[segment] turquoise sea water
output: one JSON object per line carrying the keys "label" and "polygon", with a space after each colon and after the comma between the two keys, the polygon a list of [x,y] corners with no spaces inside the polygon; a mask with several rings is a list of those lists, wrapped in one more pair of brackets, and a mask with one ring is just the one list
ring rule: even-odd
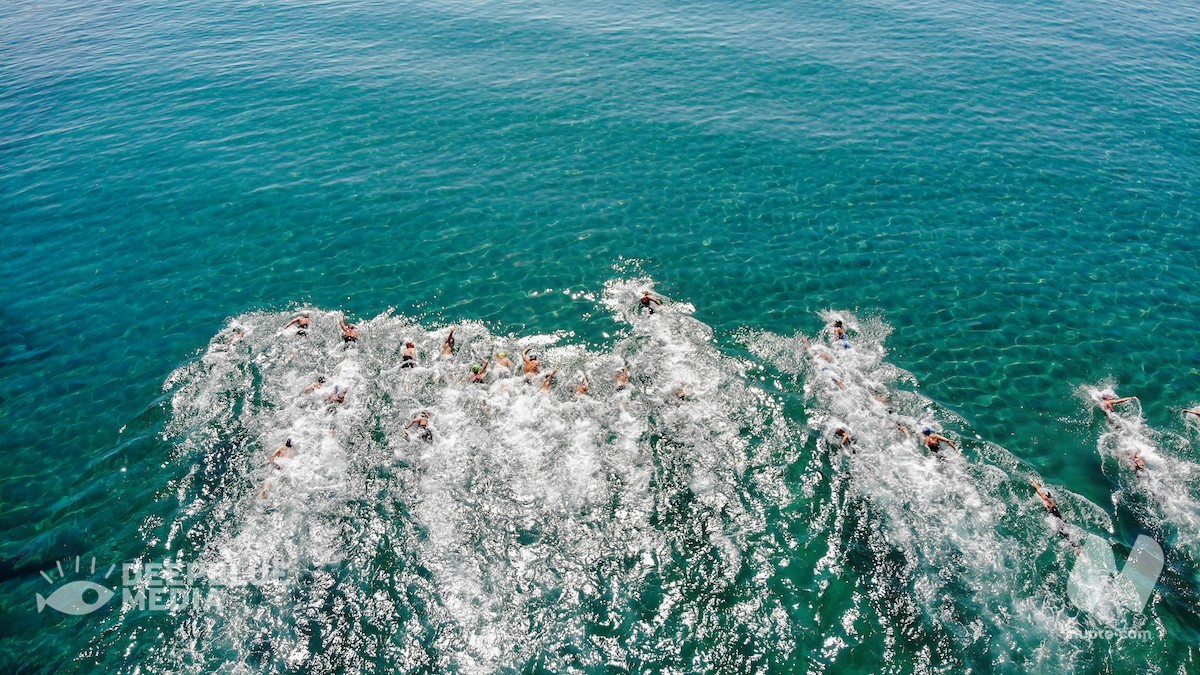
{"label": "turquoise sea water", "polygon": [[[7,440],[0,483],[0,666],[6,672],[161,669],[444,670],[1002,671],[1171,672],[1197,668],[1197,434],[1177,410],[1200,401],[1198,191],[1200,179],[1200,10],[1188,3],[809,2],[299,2],[270,3],[10,2],[0,8],[0,219],[6,264],[0,270],[0,426]],[[247,593],[223,609],[128,615],[112,607],[80,618],[36,610],[35,595],[51,588],[39,573],[77,555],[112,563],[228,555],[258,562],[257,542],[284,549],[308,570],[272,592]],[[1079,631],[1112,626],[1073,608],[1064,589],[1075,555],[1045,524],[1028,480],[1039,475],[1059,495],[1069,522],[1114,542],[1119,560],[1142,532],[1162,542],[1168,565],[1147,610],[1123,618],[1150,637],[1091,640]],[[546,363],[564,366],[556,398],[465,388],[457,379],[471,358],[559,335]],[[965,440],[961,464],[904,453],[869,401],[884,392],[900,414]],[[832,309],[854,319],[855,355],[886,347],[882,362],[835,353],[845,389],[835,391],[797,336],[817,337]],[[461,326],[465,356],[414,378],[394,370],[400,340],[419,335],[430,359],[447,325]],[[346,408],[331,415],[296,403],[299,389],[321,372],[355,382]],[[304,438],[287,488],[259,501],[267,454],[289,433]],[[1108,386],[1140,398],[1126,428],[1106,426],[1084,389]],[[1152,472],[1178,482],[1137,481],[1106,452],[1147,446]],[[424,405],[436,408],[437,442],[414,446],[398,427]],[[336,310],[367,322],[361,352],[337,350]],[[317,327],[305,341],[274,333],[298,306],[314,308]],[[828,452],[830,425],[850,425],[862,449],[850,460]],[[609,371],[624,359],[643,377],[627,400],[612,389]],[[669,310],[652,320],[630,312],[640,289],[666,296]],[[593,407],[577,406],[569,391],[581,369],[596,382]],[[250,330],[243,342],[222,351],[231,321]],[[672,402],[677,379],[696,397]]]}

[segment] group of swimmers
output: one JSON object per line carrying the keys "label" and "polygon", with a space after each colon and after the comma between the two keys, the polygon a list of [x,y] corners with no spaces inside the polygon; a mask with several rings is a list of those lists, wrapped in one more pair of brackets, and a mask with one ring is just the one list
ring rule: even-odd
{"label": "group of swimmers", "polygon": [[[521,371],[526,383],[532,384],[540,377],[539,389],[543,391],[551,391],[559,370],[557,367],[542,375],[542,360],[530,347],[521,352]],[[490,367],[493,372],[512,373],[516,365],[507,351],[498,351],[491,360],[485,357],[471,366],[465,380],[475,384],[484,384]],[[430,424],[432,413],[428,410],[422,410],[403,428],[407,432],[415,427],[418,440],[432,443],[434,436]],[[355,346],[361,337],[356,324],[346,322],[344,316],[339,314],[338,323],[342,336],[343,349]],[[289,437],[284,444],[271,454],[268,464],[280,471],[295,451],[293,440]],[[401,351],[400,369],[418,368],[419,353],[413,340],[406,340]],[[350,388],[335,384],[333,391],[326,396],[327,412],[333,413],[345,401]],[[312,327],[312,318],[305,312],[284,324],[283,330],[296,326],[296,336],[305,337]],[[458,348],[453,327],[442,343],[440,350],[442,358],[452,358]],[[623,366],[612,374],[618,392],[630,387],[630,372],[628,366]],[[640,306],[649,314],[655,314],[655,306],[663,306],[661,300],[644,291],[639,300]],[[590,382],[587,374],[582,372],[580,381],[573,387],[576,396],[585,397],[590,394]],[[321,376],[302,390],[302,395],[308,395],[328,385],[326,378]],[[683,401],[688,395],[684,385],[680,384],[674,395]],[[264,499],[270,484],[268,480],[259,494]]]}
{"label": "group of swimmers", "polygon": [[[1136,396],[1119,397],[1110,390],[1099,394],[1098,404],[1111,426],[1119,424],[1120,418],[1116,407],[1137,400]],[[922,440],[925,446],[934,456],[940,457],[942,443],[957,451],[957,444],[952,440],[929,427],[922,429]],[[1066,523],[1051,492],[1033,480],[1032,484],[1046,511],[1059,522],[1059,533],[1067,536],[1060,526]],[[851,349],[849,336],[842,320],[835,320],[827,328],[832,342],[846,349]],[[846,427],[837,427],[833,434],[835,447],[853,452],[854,438]],[[1128,464],[1137,475],[1144,475],[1148,469],[1138,450],[1132,449],[1127,458]],[[841,389],[845,389],[845,383],[828,364],[822,364],[820,369],[829,373],[831,381]],[[824,350],[816,352],[816,357],[828,362],[836,360],[832,354]],[[895,426],[907,439],[910,435],[908,428],[896,417]],[[1180,412],[1185,416],[1190,415],[1200,418],[1200,409],[1185,409]],[[877,397],[880,402],[886,403],[886,397]],[[893,411],[889,408],[887,412],[895,418]],[[806,348],[810,347],[808,341],[804,340]]]}
{"label": "group of swimmers", "polygon": [[[1120,418],[1117,412],[1117,406],[1137,400],[1136,396],[1119,397],[1111,391],[1105,391],[1098,396],[1098,405],[1111,426],[1120,425]],[[1066,538],[1070,539],[1061,527],[1066,522],[1058,507],[1057,503],[1050,492],[1033,480],[1032,484],[1043,503],[1045,509],[1060,525],[1059,533]],[[1130,467],[1136,475],[1141,476],[1146,474],[1147,468],[1144,460],[1137,449],[1132,449],[1126,458]],[[1192,415],[1200,418],[1200,409],[1185,409],[1180,410],[1182,415]]]}
{"label": "group of swimmers", "polygon": [[[958,447],[954,440],[936,431],[931,427],[924,427],[921,432],[921,442],[933,456],[941,458],[943,444],[957,451]],[[831,366],[836,360],[835,356],[827,350],[823,349],[814,350],[807,338],[802,338],[802,342],[809,353],[815,353],[815,357],[825,362],[819,365],[819,370],[829,375],[830,381],[843,391],[846,387],[845,382]],[[832,343],[846,349],[852,348],[848,332],[842,319],[836,319],[827,328]],[[835,447],[854,453],[854,438],[847,427],[838,427],[833,432]],[[907,439],[911,437],[909,429],[889,406],[887,413],[893,420],[896,428]],[[875,394],[876,400],[886,405],[888,402],[886,394]]]}

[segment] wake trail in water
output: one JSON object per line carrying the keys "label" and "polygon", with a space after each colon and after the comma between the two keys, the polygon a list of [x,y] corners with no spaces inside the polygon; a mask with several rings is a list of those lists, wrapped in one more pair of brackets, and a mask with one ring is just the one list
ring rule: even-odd
{"label": "wake trail in water", "polygon": [[1080,387],[1081,397],[1100,410],[1105,420],[1105,428],[1098,437],[1097,449],[1103,461],[1103,468],[1118,487],[1113,495],[1113,506],[1124,505],[1131,509],[1145,526],[1189,553],[1193,560],[1200,560],[1200,465],[1184,457],[1195,456],[1191,444],[1184,436],[1165,430],[1153,429],[1145,423],[1139,398],[1113,406],[1113,410],[1105,410],[1106,399],[1116,400],[1112,383]]}
{"label": "wake trail in water", "polygon": [[[767,527],[763,494],[785,492],[778,473],[758,463],[751,448],[771,431],[771,399],[744,383],[744,365],[721,354],[689,305],[669,302],[653,314],[642,312],[635,301],[649,279],[611,281],[601,302],[627,329],[603,350],[565,343],[565,335],[498,336],[479,323],[455,324],[458,352],[452,357],[435,357],[449,326],[430,331],[411,319],[386,314],[358,324],[362,337],[355,347],[342,348],[334,315],[311,309],[313,325],[303,337],[279,329],[289,316],[263,312],[238,317],[201,358],[171,375],[172,415],[167,432],[190,471],[170,487],[180,515],[170,524],[147,523],[147,539],[168,549],[196,548],[206,562],[232,561],[237,569],[284,565],[295,573],[247,588],[217,609],[182,611],[178,629],[152,656],[156,667],[174,669],[186,664],[366,671],[384,664],[406,670],[489,672],[507,668],[663,668],[681,672],[720,669],[759,670],[790,657],[792,627],[765,575],[754,573],[762,554],[754,542]],[[530,379],[495,365],[498,352],[517,355],[528,347],[539,355],[543,372]],[[400,348],[409,339],[419,348],[418,367],[401,368]],[[487,357],[493,364],[483,383],[468,382],[469,366]],[[630,385],[620,388],[613,374],[626,366]],[[290,438],[293,454],[267,461]],[[424,412],[430,433],[408,423]],[[540,386],[551,368],[558,370],[549,392]],[[585,374],[591,383],[587,395],[574,392]],[[326,400],[344,389],[344,403]]]}
{"label": "wake trail in water", "polygon": [[[884,622],[885,662],[892,662],[897,650],[914,651],[915,662],[930,670],[991,669],[1013,667],[1050,672],[1071,667],[1082,655],[1081,626],[1067,606],[1063,585],[1081,529],[1045,514],[1029,483],[1035,476],[1003,447],[977,439],[961,440],[957,451],[944,442],[936,453],[925,447],[923,430],[955,437],[946,427],[968,435],[966,422],[915,392],[915,377],[885,362],[883,343],[890,329],[882,321],[826,311],[826,323],[841,319],[849,333],[843,338],[827,332],[818,339],[752,333],[744,339],[753,353],[771,363],[783,377],[798,377],[818,449],[807,471],[811,483],[829,480],[828,503],[812,523],[829,547],[818,568],[837,576],[843,567],[862,567],[871,581],[858,591]],[[831,662],[863,639],[853,621],[829,626],[823,657]],[[1079,525],[1112,530],[1104,510],[1080,497],[1065,493],[1069,518]],[[1047,570],[1034,563],[1044,552],[1053,557]],[[978,461],[961,451],[965,441]],[[815,484],[809,493],[820,499]]]}
{"label": "wake trail in water", "polygon": [[[1053,488],[1065,519],[1048,516],[1028,482],[1039,478],[1003,447],[975,438],[932,454],[921,440],[926,426],[956,439],[971,436],[967,422],[916,392],[915,377],[885,361],[886,323],[841,313],[849,338],[745,334],[750,359],[727,355],[690,305],[665,298],[652,314],[637,301],[652,279],[610,280],[596,304],[621,327],[604,345],[576,344],[568,333],[517,336],[471,321],[435,327],[389,312],[359,323],[359,342],[343,346],[336,314],[307,308],[312,327],[280,329],[294,314],[257,312],[240,316],[165,382],[172,410],[165,431],[181,471],[162,496],[179,504],[168,523],[150,519],[142,527],[149,549],[211,565],[210,583],[226,590],[220,606],[180,608],[160,641],[148,645],[136,628],[125,649],[156,669],[237,672],[252,670],[459,672],[617,670],[677,672],[815,672],[874,664],[915,663],[917,671],[1070,669],[1095,656],[1079,638],[1089,624],[1067,607],[1064,586],[1084,533],[1114,531],[1106,511],[1079,496]],[[521,353],[536,354],[542,371],[524,376]],[[263,570],[284,571],[248,585],[238,576]],[[458,341],[454,355],[440,354],[450,328]],[[472,367],[487,360],[482,382],[471,382]],[[411,364],[400,358],[407,341],[418,351]]]}

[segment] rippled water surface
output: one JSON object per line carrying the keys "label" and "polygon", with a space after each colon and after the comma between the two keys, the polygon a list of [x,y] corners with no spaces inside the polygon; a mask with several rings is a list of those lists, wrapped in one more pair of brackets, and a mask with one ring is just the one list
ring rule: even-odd
{"label": "rippled water surface", "polygon": [[[1198,403],[1200,12],[1193,3],[805,2],[268,2],[91,4],[19,0],[0,6],[0,319],[0,426],[7,440],[0,486],[0,662],[3,672],[174,670],[727,672],[980,671],[1178,672],[1197,667],[1200,539],[1200,424],[1178,412]],[[222,607],[132,613],[114,605],[80,618],[36,609],[49,569],[78,555],[106,562],[287,560],[294,573],[267,586],[238,589]],[[1140,533],[1161,542],[1167,564],[1145,611],[1100,617],[1078,611],[1065,591],[1079,541],[1097,535],[1112,543],[1119,565]],[[531,346],[558,374],[550,393],[493,369],[482,386],[465,382],[472,362]],[[935,457],[897,427],[939,429],[963,448]],[[337,311],[361,323],[363,341],[347,351],[338,344]],[[1031,480],[1051,487],[1067,524],[1046,517]],[[318,376],[350,391],[330,413],[326,389],[300,394]],[[1105,390],[1139,397],[1107,416],[1096,409]],[[302,307],[314,316],[308,336],[280,329]],[[635,310],[643,288],[667,301],[654,317]],[[460,335],[457,357],[434,358],[450,326]],[[429,409],[433,442],[402,427]],[[417,341],[421,367],[399,369],[400,347]],[[290,436],[297,449],[279,470],[266,460]],[[851,328],[847,350],[823,328],[840,317]],[[611,374],[628,365],[633,386],[618,392]],[[1135,637],[1095,638],[1091,630],[1144,630]],[[854,452],[840,448],[836,430],[849,429]]]}

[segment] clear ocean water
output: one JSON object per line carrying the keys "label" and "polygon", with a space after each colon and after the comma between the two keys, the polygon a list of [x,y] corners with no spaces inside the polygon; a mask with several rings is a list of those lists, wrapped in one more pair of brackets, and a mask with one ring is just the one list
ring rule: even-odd
{"label": "clear ocean water", "polygon": [[[0,315],[7,329],[0,343],[0,672],[1194,672],[1200,655],[1200,425],[1179,412],[1200,402],[1200,125],[1200,6],[1184,2],[815,1],[316,1],[124,3],[14,0],[0,5]],[[279,580],[224,588],[221,605],[157,611],[111,604],[81,617],[38,608],[36,597],[75,575],[115,588],[107,566],[172,560],[290,566]],[[1102,537],[1122,563],[1140,534],[1161,543],[1166,565],[1144,610],[1082,611],[1067,592],[1082,537]],[[548,394],[492,367],[484,386],[464,381],[471,363],[529,347],[559,376]],[[936,428],[962,447],[933,458],[895,425]],[[1138,396],[1107,422],[1094,401],[1102,389]],[[1030,481],[1049,485],[1068,525],[1047,517]],[[336,312],[361,323],[358,347],[340,347]],[[281,328],[302,309],[314,318],[306,337]],[[402,427],[429,409],[433,441]],[[419,368],[399,369],[403,341],[417,342]],[[643,289],[666,303],[654,316],[636,310]],[[449,327],[457,327],[458,355],[436,358]],[[274,470],[267,459],[289,437],[297,449]],[[848,350],[825,327],[840,317],[851,330]],[[618,391],[611,373],[628,365],[633,386]],[[340,407],[323,399],[333,384],[350,388]],[[1139,477],[1126,460],[1136,450],[1149,466]],[[850,430],[854,452],[838,447],[836,429]],[[101,567],[72,572],[77,555]]]}

